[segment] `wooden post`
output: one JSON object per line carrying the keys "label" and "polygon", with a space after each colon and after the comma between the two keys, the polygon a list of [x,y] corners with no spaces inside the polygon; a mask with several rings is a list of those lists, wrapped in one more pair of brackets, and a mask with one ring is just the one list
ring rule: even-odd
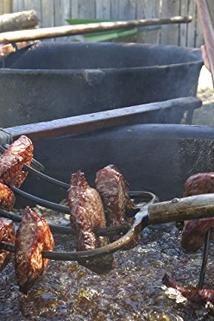
{"label": "wooden post", "polygon": [[[211,18],[214,20],[214,6],[208,7],[208,2],[205,0],[198,0],[197,3],[198,11],[201,24],[203,32],[206,48],[207,53],[211,72],[213,80],[214,82],[214,24],[213,26],[214,21],[212,21]],[[209,9],[213,9],[213,13],[211,14]],[[209,5],[211,5],[211,2],[209,2]]]}
{"label": "wooden post", "polygon": [[0,15],[0,32],[2,32],[16,30],[31,28],[35,27],[38,24],[38,20],[39,22],[36,12],[33,10],[29,10],[31,11],[24,11],[16,13],[10,13],[2,15]]}

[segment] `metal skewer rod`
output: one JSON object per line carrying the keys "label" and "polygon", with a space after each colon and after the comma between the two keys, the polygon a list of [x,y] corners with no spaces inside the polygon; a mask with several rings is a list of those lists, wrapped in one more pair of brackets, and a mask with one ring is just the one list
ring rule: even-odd
{"label": "metal skewer rod", "polygon": [[[17,194],[24,198],[34,202],[49,209],[51,209],[62,213],[69,214],[70,214],[70,210],[68,206],[66,206],[49,201],[36,196],[26,192],[16,187],[12,186],[9,187]],[[133,192],[132,190],[132,195],[134,195],[134,193],[139,193],[139,197],[140,195],[142,196],[146,195],[147,197],[150,196],[149,204],[150,202],[150,204],[155,202],[157,200],[157,196],[154,194],[149,192],[139,191]],[[137,204],[136,207],[137,209]]]}
{"label": "metal skewer rod", "polygon": [[[11,212],[8,211],[0,208],[0,217],[3,217],[11,220],[15,222],[20,223],[22,219],[22,216],[18,214]],[[72,232],[70,227],[65,226],[61,225],[62,226],[53,224],[50,223],[49,226],[51,230],[53,233],[64,234],[71,234]]]}
{"label": "metal skewer rod", "polygon": [[[62,188],[67,189],[69,188],[69,184],[68,184],[64,182],[49,176],[49,175],[44,174],[42,171],[44,171],[44,166],[36,160],[34,159],[33,158],[32,163],[33,167],[26,164],[24,164],[23,168],[28,171],[51,183],[57,185]],[[5,145],[5,147],[0,145],[0,153],[1,151],[4,152],[9,146],[10,145]],[[39,169],[36,169],[37,168]]]}
{"label": "metal skewer rod", "polygon": [[201,289],[203,288],[205,277],[207,264],[209,251],[210,239],[212,231],[212,230],[211,226],[206,233],[204,242],[204,246],[202,259],[202,263],[200,272],[199,277],[198,288]]}
{"label": "metal skewer rod", "polygon": [[[120,225],[111,227],[101,228],[95,230],[95,234],[98,236],[106,236],[122,234],[126,233],[129,229],[130,225],[125,223]],[[158,201],[158,199],[156,195],[150,192],[142,191],[129,191],[129,195],[134,198],[139,198],[145,202],[149,204],[152,204]],[[0,217],[2,217],[10,219],[14,221],[15,222],[21,222],[21,215],[15,213],[10,211],[10,212],[4,209],[0,208]],[[50,223],[49,225],[51,229],[51,231],[56,233],[63,234],[70,234],[71,232],[71,228],[66,226],[60,225],[55,225]],[[23,194],[23,198],[27,195],[33,198],[34,202],[36,197],[32,195],[22,191],[14,187],[13,189],[17,190]],[[136,210],[139,211],[139,210],[142,206],[141,204],[136,204]],[[60,205],[50,202],[55,209],[55,205]],[[64,209],[69,211],[69,208],[64,206],[63,210]],[[147,206],[146,205],[146,204],[142,202],[143,206]],[[40,202],[41,200],[44,201],[42,199],[39,198]],[[49,203],[49,201],[44,200],[45,201]]]}
{"label": "metal skewer rod", "polygon": [[52,184],[54,184],[66,190],[68,190],[70,186],[69,184],[57,179],[50,176],[41,172],[30,166],[25,164],[24,166],[24,170],[25,169],[33,174],[35,174],[42,179],[43,179],[48,182]]}
{"label": "metal skewer rod", "polygon": [[[142,197],[144,202],[143,204],[143,202],[139,204],[136,204],[136,208],[135,210],[137,211],[144,206],[147,206],[148,204],[152,204],[158,201],[158,199],[156,195],[150,192],[142,191],[131,191],[130,190],[129,195],[134,198],[140,198],[142,202]],[[95,234],[98,236],[109,236],[122,234],[127,233],[130,227],[130,224],[125,223],[120,225],[111,227],[101,228],[95,230]],[[59,225],[57,225],[49,223],[49,226],[52,232],[60,234],[68,234],[72,233],[71,228],[67,226]],[[10,212],[4,209],[0,208],[0,217],[2,217],[10,219],[14,221],[15,222],[21,222],[21,215],[15,213],[10,211]],[[22,192],[22,194],[27,195],[31,195],[35,201],[35,196],[19,190],[19,193]],[[60,204],[51,203],[51,204],[55,209],[55,205],[59,205]],[[65,209],[69,210],[69,208],[65,207]],[[145,204],[146,201],[147,204]]]}
{"label": "metal skewer rod", "polygon": [[52,202],[41,198],[28,193],[20,189],[13,186],[9,186],[14,192],[23,198],[27,199],[36,203],[49,209],[51,209],[62,213],[69,214],[70,214],[70,210],[69,207]]}
{"label": "metal skewer rod", "polygon": [[[43,165],[38,161],[34,159],[32,159],[32,166],[31,168],[36,171],[44,171],[45,169]],[[0,145],[0,153],[2,152],[3,154],[10,145],[7,144],[3,146]],[[25,164],[24,167],[26,167],[27,170],[28,165]]]}
{"label": "metal skewer rod", "polygon": [[[101,228],[95,230],[95,234],[98,236],[106,236],[122,234],[126,233],[129,230],[130,226],[129,224],[122,224],[120,225],[111,227]],[[57,225],[50,223],[48,223],[48,224],[50,228],[53,233],[62,234],[72,234],[72,230],[70,226]],[[18,214],[11,212],[8,211],[0,208],[0,217],[3,217],[11,220],[15,222],[20,223],[22,219],[22,216]]]}

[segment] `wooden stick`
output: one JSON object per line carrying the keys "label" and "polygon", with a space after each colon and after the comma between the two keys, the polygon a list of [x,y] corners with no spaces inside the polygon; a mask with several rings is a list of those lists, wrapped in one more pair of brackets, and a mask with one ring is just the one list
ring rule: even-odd
{"label": "wooden stick", "polygon": [[38,25],[39,20],[37,16],[36,11],[32,10],[28,10],[30,11],[25,11],[0,15],[0,32],[3,32],[15,30],[19,30],[23,29],[32,28]]}
{"label": "wooden stick", "polygon": [[197,5],[199,14],[199,18],[201,23],[204,39],[206,48],[206,52],[207,52],[210,69],[212,75],[213,83],[214,81],[214,30],[207,2],[206,0],[197,0]]}
{"label": "wooden stick", "polygon": [[0,34],[0,43],[5,43],[25,41],[57,37],[71,36],[88,33],[100,31],[104,31],[120,29],[129,29],[129,28],[146,26],[167,24],[188,23],[192,21],[192,16],[186,16],[184,17],[180,16],[177,16],[169,18],[161,18],[134,20],[126,21],[108,22],[85,24],[64,26],[47,28],[43,28],[28,30],[24,30],[4,33]]}
{"label": "wooden stick", "polygon": [[196,219],[203,218],[214,217],[214,194],[204,194],[202,195],[193,196],[189,197],[181,198],[180,199],[176,198],[170,201],[162,202],[149,205],[148,209],[149,219],[149,224],[158,224],[179,221]]}

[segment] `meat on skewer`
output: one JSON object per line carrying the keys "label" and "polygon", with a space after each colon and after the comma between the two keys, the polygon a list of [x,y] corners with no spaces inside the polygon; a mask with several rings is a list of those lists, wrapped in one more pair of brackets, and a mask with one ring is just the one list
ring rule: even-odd
{"label": "meat on skewer", "polygon": [[10,185],[14,185],[19,188],[24,181],[28,173],[23,169],[23,164],[30,165],[33,157],[33,145],[30,139],[26,136],[22,135],[17,140],[13,142],[3,154],[0,158],[0,180],[6,184]]}
{"label": "meat on skewer", "polygon": [[126,213],[129,209],[134,207],[134,205],[129,197],[128,192],[128,186],[123,176],[119,171],[114,165],[108,165],[96,173],[96,178],[95,182],[97,191],[100,193],[103,202],[107,223],[108,226],[116,226],[124,223],[126,219]]}
{"label": "meat on skewer", "polygon": [[15,201],[15,196],[12,190],[6,185],[0,182],[0,207],[5,209],[10,210],[13,208]]}
{"label": "meat on skewer", "polygon": [[[4,218],[0,218],[0,242],[6,242],[14,244],[15,242],[15,235],[13,223],[12,221]],[[10,256],[10,252],[4,250],[0,250],[0,270],[2,270],[5,266]]]}
{"label": "meat on skewer", "polygon": [[[100,193],[102,199],[108,227],[116,226],[128,222],[127,212],[134,209],[134,204],[130,198],[128,194],[128,185],[124,177],[117,168],[116,166],[112,165],[108,165],[96,173],[96,178],[95,182],[97,191]],[[139,240],[138,235],[135,240],[134,240],[126,247],[123,249],[129,249],[136,246]],[[119,238],[119,236],[115,236],[110,238],[111,242]]]}
{"label": "meat on skewer", "polygon": [[[197,251],[203,245],[206,232],[207,232],[210,227],[214,227],[214,216],[213,218],[193,220],[184,222],[184,227],[182,233],[182,237],[181,241],[182,247],[189,251]],[[209,172],[207,173],[202,173],[196,174],[188,178],[185,183],[184,188],[184,196],[190,196],[209,193],[214,193],[214,172]],[[211,239],[214,239],[214,231],[211,235]]]}
{"label": "meat on skewer", "polygon": [[176,289],[185,297],[190,301],[195,303],[202,304],[203,304],[209,301],[210,302],[214,304],[214,290],[210,289],[201,289],[193,287],[183,287],[177,284],[175,280],[170,276],[167,274],[165,274],[162,280],[163,284],[169,287]]}
{"label": "meat on skewer", "polygon": [[42,257],[42,251],[52,251],[54,247],[54,240],[52,234],[46,221],[44,217],[40,217],[37,213],[28,207],[23,211],[22,221],[18,229],[16,237],[15,248],[15,265],[17,281],[22,292],[27,293],[30,288],[34,283],[39,276],[47,269],[49,259]]}
{"label": "meat on skewer", "polygon": [[[6,242],[14,244],[15,242],[15,235],[13,223],[12,221],[4,218],[0,218],[0,242]],[[4,184],[0,182],[0,207],[9,210],[13,208],[15,201],[15,196],[11,189],[7,186]],[[6,265],[10,256],[9,252],[4,250],[0,250],[0,270],[2,270]]]}
{"label": "meat on skewer", "polygon": [[[106,227],[106,223],[103,206],[101,199],[98,192],[94,189],[90,187],[87,181],[83,172],[79,171],[72,174],[71,179],[70,187],[68,195],[68,203],[70,208],[71,214],[70,218],[75,237],[76,245],[77,250],[81,251],[85,250],[94,249],[105,245],[109,242],[106,237],[96,236],[95,229],[100,228]],[[103,257],[97,258],[89,261],[85,261],[79,262],[96,273],[104,273],[112,269],[113,259],[113,255],[106,255]]]}

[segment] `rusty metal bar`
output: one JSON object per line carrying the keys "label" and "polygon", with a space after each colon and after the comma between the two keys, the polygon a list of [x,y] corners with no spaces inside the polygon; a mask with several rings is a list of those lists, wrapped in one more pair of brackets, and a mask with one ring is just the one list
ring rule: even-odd
{"label": "rusty metal bar", "polygon": [[166,101],[146,104],[128,107],[88,114],[49,121],[12,127],[5,129],[8,132],[15,138],[17,138],[21,135],[28,135],[29,138],[34,139],[67,135],[74,134],[81,134],[100,129],[117,126],[128,125],[135,123],[144,123],[147,113],[156,112],[167,112],[179,105],[180,111],[184,110],[199,108],[201,105],[201,101],[194,97],[184,97]]}

